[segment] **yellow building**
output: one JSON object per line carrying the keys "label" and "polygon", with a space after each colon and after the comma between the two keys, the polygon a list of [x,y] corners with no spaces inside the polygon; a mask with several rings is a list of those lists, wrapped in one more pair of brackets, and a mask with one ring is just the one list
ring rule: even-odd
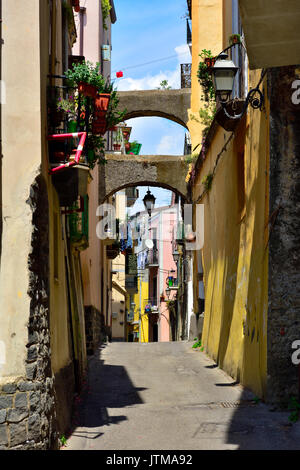
{"label": "yellow building", "polygon": [[[289,303],[285,304],[291,315],[286,317],[284,308],[276,292],[281,286],[276,254],[288,252],[284,238],[281,238],[281,246],[272,236],[272,222],[278,214],[278,201],[283,198],[278,189],[281,185],[286,188],[285,198],[291,189],[287,181],[294,177],[291,168],[296,149],[296,135],[293,123],[298,115],[296,109],[277,109],[275,96],[276,86],[282,87],[287,78],[300,75],[294,67],[284,73],[279,69],[277,74],[262,75],[262,70],[249,70],[247,55],[233,52],[232,57],[240,66],[233,93],[235,108],[229,103],[226,109],[231,115],[244,104],[248,91],[258,86],[264,97],[264,102],[261,110],[249,106],[242,118],[234,121],[228,118],[221,105],[217,103],[217,111],[209,126],[208,132],[203,135],[204,125],[198,112],[205,104],[201,98],[203,94],[197,75],[201,52],[206,48],[215,56],[228,46],[231,34],[239,34],[245,42],[237,2],[217,0],[213,1],[194,0],[188,3],[191,7],[192,33],[192,91],[189,128],[191,135],[193,149],[197,148],[198,157],[188,178],[194,204],[204,204],[204,246],[200,253],[194,253],[194,310],[199,315],[199,281],[203,266],[205,293],[205,307],[202,340],[205,351],[225,370],[234,378],[263,398],[277,401],[287,399],[288,394],[297,392],[297,372],[290,359],[289,348],[297,334],[291,328],[294,315]],[[280,119],[289,127],[294,139],[292,148],[288,151],[277,137],[280,130]],[[288,167],[285,175],[283,165],[279,176],[275,169],[281,153]],[[289,382],[284,378],[285,374],[275,365],[274,354],[288,373]],[[285,287],[297,305],[295,294],[286,282]],[[293,233],[291,227],[281,226],[287,235]],[[273,107],[269,100],[269,95],[273,96]],[[290,268],[286,265],[286,281]],[[285,330],[291,333],[284,339]],[[276,121],[276,129],[269,126]]]}

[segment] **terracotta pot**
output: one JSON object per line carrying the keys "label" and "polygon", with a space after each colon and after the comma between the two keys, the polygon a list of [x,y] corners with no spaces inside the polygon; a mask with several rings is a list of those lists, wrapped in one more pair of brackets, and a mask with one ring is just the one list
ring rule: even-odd
{"label": "terracotta pot", "polygon": [[95,114],[97,114],[100,110],[101,112],[105,111],[105,113],[108,109],[109,104],[110,100],[110,94],[97,94],[95,98],[94,103]]}
{"label": "terracotta pot", "polygon": [[106,121],[105,118],[101,117],[93,120],[92,127],[92,133],[95,134],[99,134],[104,135],[107,129]]}
{"label": "terracotta pot", "polygon": [[95,98],[97,94],[97,88],[94,86],[83,82],[79,82],[78,85],[78,92],[88,97]]}

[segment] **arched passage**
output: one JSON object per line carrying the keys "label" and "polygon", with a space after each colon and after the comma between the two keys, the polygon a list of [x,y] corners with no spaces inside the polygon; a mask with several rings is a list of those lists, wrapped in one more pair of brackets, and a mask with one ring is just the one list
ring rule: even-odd
{"label": "arched passage", "polygon": [[141,156],[118,154],[108,154],[106,157],[107,162],[101,170],[99,191],[100,201],[104,202],[108,196],[124,188],[132,186],[141,186],[145,185],[158,186],[168,189],[180,195],[186,200],[188,199],[188,187],[185,178],[187,174],[189,166],[184,157],[159,155],[151,156]]}
{"label": "arched passage", "polygon": [[188,114],[188,110],[190,107],[190,89],[177,89],[175,90],[153,90],[131,91],[122,91],[118,92],[120,110],[128,110],[124,119],[125,120],[138,117],[153,116],[162,117],[175,122],[187,128],[187,124],[189,120]]}

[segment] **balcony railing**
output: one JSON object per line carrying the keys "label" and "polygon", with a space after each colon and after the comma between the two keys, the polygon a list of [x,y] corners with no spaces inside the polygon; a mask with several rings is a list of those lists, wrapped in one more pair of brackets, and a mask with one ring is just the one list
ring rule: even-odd
{"label": "balcony railing", "polygon": [[147,255],[147,257],[145,265],[147,267],[158,267],[159,265],[159,263],[158,250],[154,248],[150,250],[148,250]]}
{"label": "balcony railing", "polygon": [[138,290],[138,277],[136,276],[132,276],[126,275],[125,282],[125,288],[128,292],[132,293],[136,293]]}
{"label": "balcony railing", "polygon": [[190,63],[188,64],[181,64],[181,88],[191,88],[191,65]]}

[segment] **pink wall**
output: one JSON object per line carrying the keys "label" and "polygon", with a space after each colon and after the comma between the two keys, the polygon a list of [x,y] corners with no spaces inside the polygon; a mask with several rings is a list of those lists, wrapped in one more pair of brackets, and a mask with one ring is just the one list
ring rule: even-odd
{"label": "pink wall", "polygon": [[[157,245],[159,252],[159,258],[160,262],[159,269],[155,268],[151,268],[149,271],[149,297],[152,297],[152,283],[153,275],[157,274],[158,280],[157,286],[158,302],[158,306],[160,306],[159,333],[159,341],[164,342],[170,341],[170,334],[169,313],[166,302],[159,302],[160,296],[163,292],[167,301],[167,297],[165,291],[167,284],[168,271],[174,270],[176,273],[170,273],[173,277],[177,278],[177,268],[172,256],[173,250],[172,244],[173,236],[173,231],[176,221],[176,214],[168,214],[168,209],[164,209],[155,214],[158,216],[152,218],[150,227],[152,234],[155,227],[159,238],[157,241]],[[171,291],[170,300],[174,298],[176,293],[175,291]]]}

